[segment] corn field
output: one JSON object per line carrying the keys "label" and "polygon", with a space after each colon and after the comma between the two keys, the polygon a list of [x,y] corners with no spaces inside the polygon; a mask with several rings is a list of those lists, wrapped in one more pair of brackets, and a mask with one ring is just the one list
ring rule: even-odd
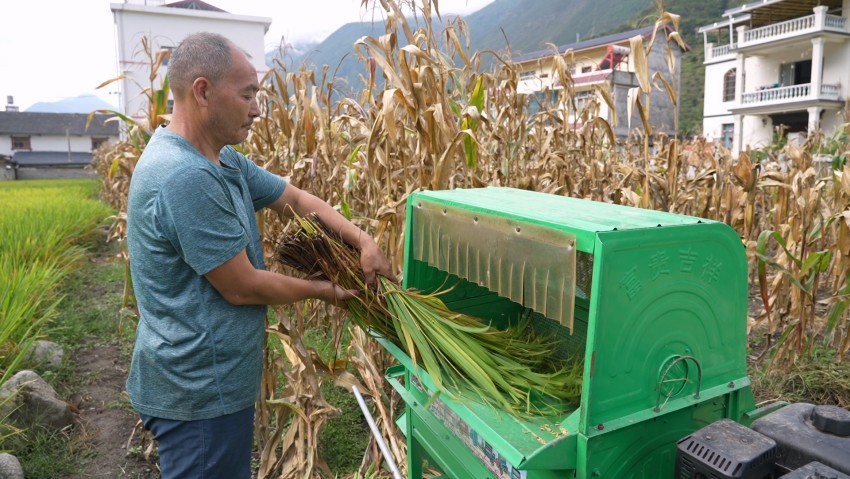
{"label": "corn field", "polygon": [[[519,72],[501,52],[469,52],[467,30],[461,19],[451,20],[439,33],[431,26],[432,15],[440,15],[436,0],[416,0],[416,20],[406,18],[397,0],[362,0],[363,7],[384,11],[386,34],[362,38],[352,46],[368,71],[357,94],[341,99],[330,70],[272,68],[259,95],[262,114],[241,150],[257,163],[329,202],[375,237],[401,274],[406,199],[415,190],[504,186],[672,212],[723,221],[738,231],[746,248],[751,274],[751,295],[761,304],[750,317],[752,342],[763,345],[762,361],[777,369],[806,359],[816,346],[836,350],[839,361],[850,349],[850,173],[847,130],[829,138],[812,133],[801,146],[785,142],[780,133],[774,146],[743,152],[735,159],[728,150],[699,138],[688,140],[651,134],[648,100],[651,88],[665,89],[675,104],[674,55],[668,55],[668,72],[649,72],[645,56],[652,42],[679,43],[678,15],[660,11],[656,26],[669,25],[646,43],[639,37],[632,39],[632,62],[640,85],[629,96],[629,112],[648,134],[636,133],[625,140],[614,138],[611,124],[596,115],[602,102],[612,103],[611,94],[598,86],[595,99],[575,112],[574,91],[565,57],[554,59],[565,88],[553,92],[554,106],[532,112],[530,97],[518,93]],[[318,433],[336,411],[322,396],[320,385],[329,380],[346,387],[355,384],[372,397],[376,419],[398,464],[405,464],[404,442],[393,422],[402,406],[382,380],[390,359],[368,336],[318,304],[308,302],[275,310],[277,321],[269,326],[269,345],[256,429],[260,456],[259,478],[334,477],[315,447]],[[147,92],[151,101],[148,124],[128,124],[128,139],[112,151],[100,152],[97,159],[105,197],[119,212],[125,212],[128,181],[151,130],[164,114],[168,83]],[[330,323],[335,337],[344,337],[335,360],[324,361],[303,343],[305,329]],[[287,226],[269,214],[259,222],[271,264],[275,245]],[[381,458],[374,442],[364,457],[360,478]],[[489,55],[496,67],[484,72],[481,65]],[[573,114],[584,121],[579,129],[566,120]],[[153,79],[161,59],[151,54]],[[116,235],[123,234],[119,220]]]}

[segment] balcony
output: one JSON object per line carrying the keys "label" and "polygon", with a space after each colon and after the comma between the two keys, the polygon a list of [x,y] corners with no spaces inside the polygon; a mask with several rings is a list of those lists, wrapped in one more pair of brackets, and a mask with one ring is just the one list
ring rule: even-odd
{"label": "balcony", "polygon": [[800,109],[812,106],[836,106],[844,101],[841,94],[841,86],[837,84],[821,84],[818,92],[814,91],[811,83],[803,84],[765,88],[756,91],[743,93],[740,104],[736,107],[729,109],[734,113],[767,113],[775,111],[782,111],[792,109]]}
{"label": "balcony", "polygon": [[737,45],[734,43],[718,46],[714,46],[714,44],[708,43],[705,53],[705,62],[717,62],[730,60],[734,60],[736,55],[734,51]]}
{"label": "balcony", "polygon": [[817,7],[815,14],[797,18],[753,29],[748,29],[739,26],[738,33],[738,43],[732,49],[733,53],[765,46],[776,46],[780,43],[784,43],[823,34],[832,35],[846,35],[850,33],[847,27],[847,19],[841,16],[828,14],[825,13],[825,7]]}

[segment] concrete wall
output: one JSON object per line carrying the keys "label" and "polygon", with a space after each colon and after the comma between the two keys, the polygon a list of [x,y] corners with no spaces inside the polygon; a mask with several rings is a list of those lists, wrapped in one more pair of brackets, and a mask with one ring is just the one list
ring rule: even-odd
{"label": "concrete wall", "polygon": [[703,118],[703,134],[706,139],[722,146],[723,138],[723,126],[727,124],[734,124],[734,116],[730,114]]}
{"label": "concrete wall", "polygon": [[[149,80],[150,63],[142,47],[142,38],[150,40],[154,54],[165,47],[175,47],[189,34],[200,31],[208,31],[222,34],[248,53],[259,77],[266,73],[264,36],[271,22],[271,18],[236,15],[226,13],[153,6],[112,3],[111,7],[116,27],[119,73],[127,76],[120,83],[120,107],[123,113],[135,116],[144,116],[140,113],[146,108],[147,102],[139,85],[143,88],[152,86]],[[160,75],[153,83],[154,88],[161,87],[162,75],[167,72],[167,67],[159,70]]]}
{"label": "concrete wall", "polygon": [[773,131],[772,124],[768,116],[760,115],[744,115],[741,120],[742,124],[741,147],[739,151],[744,151],[749,147],[755,149],[769,146],[772,142]]}
{"label": "concrete wall", "polygon": [[[615,72],[614,78],[613,89],[618,121],[615,132],[618,136],[624,136],[631,130],[643,131],[643,127],[637,107],[632,110],[631,123],[629,127],[628,102],[628,94],[630,89],[639,86],[636,76],[631,73]],[[665,133],[669,135],[674,135],[676,131],[676,119],[678,112],[677,107],[665,88],[659,84],[660,89],[653,86],[649,97],[649,123],[653,133]],[[659,34],[649,54],[649,69],[650,79],[657,71],[672,86],[677,95],[679,91],[679,70],[682,52],[676,47],[672,47],[676,65],[677,76],[671,77],[665,61],[667,55],[665,39]],[[641,92],[641,100],[645,105],[645,98]]]}
{"label": "concrete wall", "polygon": [[15,170],[9,165],[0,162],[0,181],[6,181],[15,179]]}
{"label": "concrete wall", "polygon": [[[723,101],[724,85],[724,78],[727,72],[737,67],[735,60],[706,65],[705,70],[704,103],[704,117],[708,118],[725,115],[729,115],[729,108],[734,104],[734,100],[726,102]],[[704,129],[707,135],[708,129]]]}
{"label": "concrete wall", "polygon": [[[69,138],[64,135],[19,135],[22,136],[30,136],[31,151],[68,151],[70,142],[70,150],[73,152],[92,152],[92,136],[78,135],[71,135]],[[12,156],[16,150],[12,150],[11,135],[5,134],[0,135],[0,155]],[[118,141],[118,136],[109,136],[109,142],[114,143]]]}
{"label": "concrete wall", "polygon": [[19,167],[17,170],[17,180],[45,179],[61,179],[84,178],[96,178],[97,176],[95,171],[89,168],[45,168]]}
{"label": "concrete wall", "polygon": [[850,62],[847,61],[850,59],[850,42],[834,43],[824,43],[824,52],[825,58],[823,68],[823,84],[839,84],[841,87],[841,95],[847,97],[850,93]]}

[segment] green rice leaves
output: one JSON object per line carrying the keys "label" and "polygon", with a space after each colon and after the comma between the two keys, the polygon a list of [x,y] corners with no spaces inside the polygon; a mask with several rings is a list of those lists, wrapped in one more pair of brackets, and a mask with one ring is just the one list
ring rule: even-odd
{"label": "green rice leaves", "polygon": [[380,277],[376,288],[366,285],[360,268],[359,253],[327,230],[316,216],[297,217],[300,227],[286,236],[278,245],[275,259],[313,278],[330,280],[346,288],[355,289],[364,292],[347,303],[353,321],[360,327],[389,339],[409,355],[415,366],[427,372],[439,392],[447,392],[459,398],[468,397],[480,398],[484,403],[519,416],[558,414],[577,403],[581,390],[582,364],[578,361],[558,361],[554,353],[558,346],[552,339],[534,334],[525,317],[514,327],[497,329],[476,318],[450,310],[436,294],[427,295],[404,289],[389,278]]}

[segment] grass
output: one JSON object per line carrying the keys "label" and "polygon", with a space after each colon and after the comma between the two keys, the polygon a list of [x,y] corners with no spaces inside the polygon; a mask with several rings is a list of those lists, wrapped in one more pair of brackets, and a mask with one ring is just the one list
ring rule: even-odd
{"label": "grass", "polygon": [[1,383],[16,372],[33,341],[39,337],[42,328],[55,317],[61,293],[60,286],[70,272],[80,265],[84,255],[81,245],[91,240],[99,223],[103,222],[110,212],[109,207],[94,198],[97,191],[97,182],[90,180],[29,181],[0,183],[0,204],[4,205],[0,220],[0,284],[0,343],[3,353],[0,357]]}
{"label": "grass", "polygon": [[751,378],[753,391],[757,402],[781,400],[791,403],[798,402],[806,402],[814,404],[830,404],[850,408],[850,361],[838,361],[834,350],[816,347],[811,358],[805,361],[799,361],[782,369],[774,369],[770,370],[765,367],[751,366],[749,373]]}
{"label": "grass", "polygon": [[371,432],[352,392],[332,384],[327,383],[322,386],[322,391],[327,401],[340,410],[340,415],[330,418],[326,423],[319,436],[319,448],[320,454],[326,461],[331,471],[341,476],[355,472],[359,467],[371,437]]}
{"label": "grass", "polygon": [[[326,400],[340,411],[340,415],[329,418],[319,436],[319,453],[326,461],[331,471],[339,475],[346,475],[355,472],[359,467],[371,437],[371,432],[352,392],[326,381],[321,388]],[[330,361],[341,356],[336,351],[333,336],[329,328],[314,327],[305,331],[304,341],[307,346],[314,348],[324,361]],[[343,337],[340,342],[344,345],[349,343],[349,338]]]}
{"label": "grass", "polygon": [[73,431],[65,430],[54,432],[32,429],[21,435],[11,440],[16,446],[15,453],[22,465],[24,472],[24,477],[28,479],[50,479],[76,473],[82,461],[91,456],[92,452],[84,440]]}
{"label": "grass", "polygon": [[[22,356],[34,339],[49,339],[63,346],[66,353],[62,366],[53,371],[40,371],[42,377],[56,389],[60,397],[67,397],[70,386],[78,381],[69,358],[82,344],[85,337],[114,337],[115,326],[109,326],[109,311],[116,312],[103,285],[116,285],[119,297],[123,285],[123,269],[118,263],[116,275],[108,269],[98,268],[89,260],[92,251],[104,254],[102,230],[97,229],[112,211],[96,198],[98,182],[90,180],[11,181],[0,184],[0,200],[6,207],[0,216],[0,232],[4,239],[0,247],[0,299],[1,305],[0,320],[4,347]],[[13,452],[21,461],[27,478],[53,478],[74,472],[91,451],[80,436],[71,428],[56,432],[31,427],[2,442],[2,448]],[[1,361],[5,378],[28,365],[18,357],[7,355]],[[100,276],[98,271],[108,271],[107,276]]]}
{"label": "grass", "polygon": [[[92,246],[89,259],[83,267],[70,275],[64,283],[65,297],[59,308],[63,320],[49,325],[45,331],[51,340],[67,345],[75,350],[81,348],[88,341],[113,341],[119,324],[117,320],[121,305],[122,294],[124,285],[124,266],[120,260],[110,261],[104,257],[118,254],[117,246],[114,242],[108,244],[100,243]],[[132,325],[127,325],[126,331],[132,332]]]}
{"label": "grass", "polygon": [[[65,351],[64,363],[55,371],[42,372],[42,377],[56,389],[60,397],[68,397],[87,380],[80,375],[70,358],[80,350],[107,343],[118,341],[124,354],[128,355],[131,349],[132,324],[128,324],[119,328],[119,318],[124,282],[124,269],[122,261],[109,259],[119,251],[114,243],[105,243],[101,236],[85,244],[87,248],[86,260],[82,262],[79,268],[68,275],[62,286],[63,297],[56,309],[58,320],[50,323],[42,330],[46,338],[61,345]],[[31,430],[11,442],[11,447],[23,465],[27,479],[48,479],[78,473],[81,465],[86,463],[94,453],[86,442],[85,435],[75,429],[53,433]],[[122,399],[110,403],[107,407],[123,409],[129,407]]]}

